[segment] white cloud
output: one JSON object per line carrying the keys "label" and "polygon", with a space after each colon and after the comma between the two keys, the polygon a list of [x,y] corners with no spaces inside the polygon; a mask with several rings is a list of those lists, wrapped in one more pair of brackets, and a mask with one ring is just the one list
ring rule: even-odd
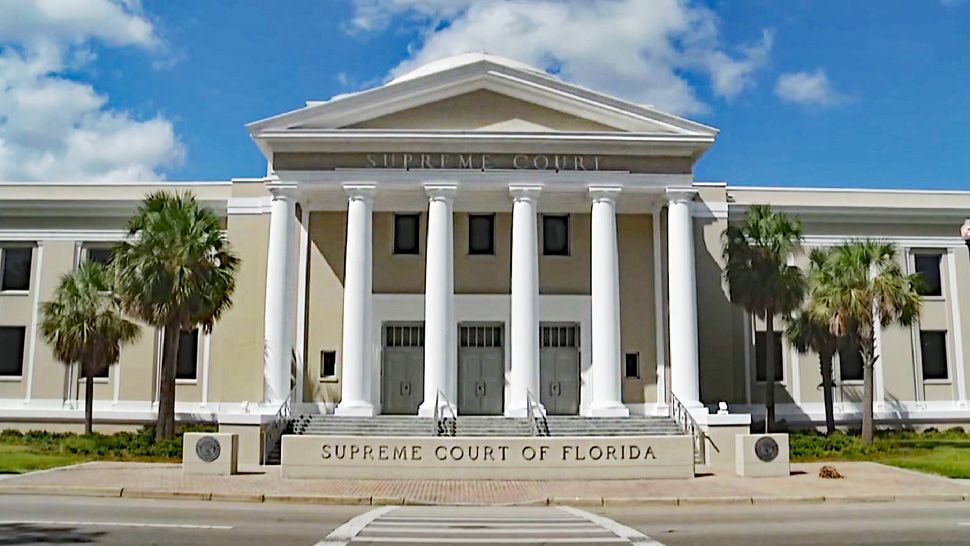
{"label": "white cloud", "polygon": [[697,90],[698,79],[708,80],[714,95],[730,99],[754,85],[754,74],[766,64],[774,35],[767,29],[757,41],[729,51],[721,42],[718,31],[719,19],[711,10],[687,0],[356,0],[352,24],[358,32],[386,29],[392,22],[417,26],[422,38],[410,47],[410,57],[392,70],[391,78],[439,58],[472,51],[484,51],[513,58],[560,74],[564,79],[639,102],[652,104],[677,113],[692,114],[709,109]]}
{"label": "white cloud", "polygon": [[83,180],[98,179],[127,180],[157,179],[163,176],[163,169],[179,161],[184,152],[170,121],[160,115],[147,119],[137,119],[129,112],[111,108],[108,97],[76,77],[77,72],[95,62],[96,56],[89,46],[96,41],[115,46],[131,46],[154,51],[160,45],[152,24],[136,0],[7,0],[0,3],[0,180],[32,180],[55,179]]}
{"label": "white cloud", "polygon": [[829,106],[837,104],[844,100],[843,95],[836,91],[832,85],[825,71],[819,68],[811,72],[806,71],[782,74],[777,81],[775,89],[776,94],[784,100],[799,104]]}

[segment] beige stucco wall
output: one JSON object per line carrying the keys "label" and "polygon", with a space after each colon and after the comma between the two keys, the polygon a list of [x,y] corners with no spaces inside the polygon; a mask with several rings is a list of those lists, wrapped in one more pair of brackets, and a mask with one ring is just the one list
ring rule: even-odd
{"label": "beige stucco wall", "polygon": [[342,212],[311,212],[309,219],[308,233],[309,237],[306,322],[306,362],[304,379],[304,401],[339,403],[340,395],[340,383],[332,379],[320,380],[321,351],[328,350],[336,351],[337,377],[340,377],[342,328],[343,286],[346,228],[346,214]]}
{"label": "beige stucco wall", "polygon": [[623,361],[621,364],[623,402],[628,403],[655,402],[657,398],[656,387],[656,326],[655,316],[653,222],[652,216],[643,214],[618,214],[617,220],[620,278],[620,297],[622,353],[639,353],[640,378],[626,378]]}
{"label": "beige stucco wall", "polygon": [[228,219],[227,236],[241,262],[236,278],[236,288],[232,306],[223,316],[213,331],[211,341],[209,401],[218,402],[261,401],[263,397],[263,345],[266,265],[269,227],[269,215],[231,214]]}

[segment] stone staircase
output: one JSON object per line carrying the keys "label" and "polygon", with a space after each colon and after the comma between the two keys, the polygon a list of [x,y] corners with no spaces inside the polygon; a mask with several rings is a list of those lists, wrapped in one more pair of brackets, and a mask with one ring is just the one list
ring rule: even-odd
{"label": "stone staircase", "polygon": [[[434,419],[425,417],[386,415],[371,417],[353,417],[326,415],[299,415],[292,419],[284,434],[343,436],[393,436],[424,437],[437,435]],[[547,416],[545,423],[539,422],[539,436],[651,436],[684,434],[674,420],[665,416],[647,416],[590,418],[578,416]],[[533,434],[527,418],[511,418],[499,416],[460,416],[453,422],[445,422],[442,436],[481,437],[527,437]],[[279,464],[280,446],[276,445],[268,455],[267,464]]]}

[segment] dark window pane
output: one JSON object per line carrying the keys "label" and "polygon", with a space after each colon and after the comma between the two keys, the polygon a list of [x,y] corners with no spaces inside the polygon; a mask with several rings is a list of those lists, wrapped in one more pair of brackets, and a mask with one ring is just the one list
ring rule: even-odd
{"label": "dark window pane", "polygon": [[336,374],[336,351],[330,350],[321,351],[321,377],[334,377]]}
{"label": "dark window pane", "polygon": [[920,331],[923,380],[944,380],[948,378],[946,340],[946,333],[939,331]]}
{"label": "dark window pane", "polygon": [[625,358],[625,376],[628,378],[640,378],[639,361],[639,353],[626,353]]}
{"label": "dark window pane", "polygon": [[921,294],[925,296],[942,296],[941,271],[941,255],[924,254],[926,255],[915,255],[915,261],[916,271],[922,276],[923,284],[923,288]]}
{"label": "dark window pane", "polygon": [[494,215],[469,215],[469,254],[482,254],[489,255],[494,254]]}
{"label": "dark window pane", "polygon": [[15,290],[22,291],[29,290],[30,283],[31,263],[33,249],[30,247],[7,247],[0,250],[0,259],[2,259],[2,282],[0,282],[0,290]]}
{"label": "dark window pane", "polygon": [[[766,349],[768,341],[767,336],[767,332],[761,331],[755,333],[756,373],[756,381],[766,381],[766,366],[767,356]],[[783,352],[780,332],[772,332],[771,338],[774,361],[774,381],[780,381],[783,379]]]}
{"label": "dark window pane", "polygon": [[197,380],[198,331],[196,329],[189,332],[181,332],[180,336],[176,374],[176,379]]}
{"label": "dark window pane", "polygon": [[842,381],[862,381],[864,377],[864,365],[862,357],[857,344],[853,342],[846,342],[839,350],[840,372],[840,377]]}
{"label": "dark window pane", "polygon": [[543,215],[543,255],[569,255],[569,227],[568,216],[553,216]]}
{"label": "dark window pane", "polygon": [[23,369],[24,343],[26,327],[18,326],[0,326],[0,376],[21,376]]}
{"label": "dark window pane", "polygon": [[394,254],[419,254],[419,215],[415,214],[396,214],[394,218]]}
{"label": "dark window pane", "polygon": [[110,248],[86,248],[86,257],[87,261],[99,263],[107,266],[111,261],[112,257],[112,253]]}

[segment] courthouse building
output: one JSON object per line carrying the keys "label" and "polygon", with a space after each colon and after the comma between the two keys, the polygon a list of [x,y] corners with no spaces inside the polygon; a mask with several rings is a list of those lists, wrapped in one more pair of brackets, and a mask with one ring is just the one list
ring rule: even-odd
{"label": "courthouse building", "polygon": [[[970,256],[959,229],[970,212],[970,192],[808,188],[739,186],[694,180],[694,165],[716,142],[718,129],[574,85],[517,61],[473,53],[434,62],[373,89],[317,102],[246,126],[268,165],[264,178],[198,182],[0,182],[0,427],[67,429],[83,420],[83,403],[77,368],[58,362],[38,331],[41,305],[51,298],[59,279],[86,260],[106,261],[141,199],[152,190],[190,191],[223,218],[228,237],[242,261],[232,308],[208,335],[184,332],[178,357],[177,419],[217,422],[226,426],[268,423],[286,399],[298,413],[434,415],[436,405],[460,415],[525,416],[533,399],[551,415],[607,416],[665,415],[673,396],[689,408],[727,403],[731,412],[760,414],[767,351],[776,353],[778,417],[795,423],[824,419],[817,355],[799,355],[778,331],[772,332],[729,301],[723,276],[722,231],[754,205],[767,204],[802,221],[806,240],[791,262],[807,267],[807,251],[867,236],[895,244],[905,271],[923,273],[927,290],[918,324],[879,331],[875,392],[876,419],[914,423],[969,422],[967,356],[970,352]],[[152,421],[157,407],[161,333],[144,326],[141,339],[122,351],[121,361],[96,380],[95,416],[104,430]],[[835,412],[838,420],[858,420],[862,395],[860,357],[846,351],[835,360]]]}

